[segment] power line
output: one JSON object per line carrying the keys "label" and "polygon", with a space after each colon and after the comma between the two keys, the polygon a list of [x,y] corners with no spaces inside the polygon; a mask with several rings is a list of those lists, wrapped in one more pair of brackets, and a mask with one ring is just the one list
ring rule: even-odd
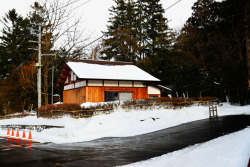
{"label": "power line", "polygon": [[[106,35],[110,33],[111,32],[106,32],[106,33],[96,39],[88,44],[82,47],[82,49],[92,44],[102,38]],[[167,8],[166,7],[165,11],[168,10],[173,7],[177,4],[183,0],[179,0],[173,4]]]}
{"label": "power line", "polygon": [[92,44],[102,38],[110,32],[108,32],[99,37],[87,44],[80,48],[82,49]]}
{"label": "power line", "polygon": [[[107,32],[105,33],[99,37],[87,44],[80,48],[82,49],[87,47],[92,44],[101,39],[106,35],[110,33],[111,32]],[[78,2],[81,0],[76,0],[72,2],[58,8],[54,11],[51,12],[54,12],[58,10],[73,4]],[[177,4],[183,0],[179,0],[173,4],[167,8],[166,7],[165,11],[168,10],[173,7]],[[78,8],[83,5],[91,1],[92,0],[87,0],[87,1],[83,3],[75,8],[74,9]],[[30,56],[26,59],[17,67],[18,69],[22,66],[25,61],[30,58]]]}
{"label": "power line", "polygon": [[[57,8],[54,10],[53,10],[47,14],[49,14],[52,13],[64,8],[74,4],[82,0],[76,0],[70,3],[69,1],[66,5],[62,5],[62,6]],[[76,7],[74,9],[78,8],[83,5],[91,1],[92,0],[89,0]],[[71,9],[70,11],[72,11]]]}
{"label": "power line", "polygon": [[[73,4],[81,0],[76,0],[74,1],[70,3],[70,2],[65,5],[58,8],[54,11],[51,11],[54,12],[63,8],[68,7],[68,6]],[[50,12],[50,13],[51,13],[52,12]]]}
{"label": "power line", "polygon": [[[66,3],[68,4],[62,6],[58,8],[54,11],[52,11],[46,14],[49,14],[56,11],[68,6],[78,2],[82,0],[76,0],[70,3]],[[29,56],[18,65],[20,66],[18,66],[13,70],[15,71],[19,70],[27,61],[28,60],[30,59],[32,55]],[[23,43],[27,38],[29,34],[28,35],[27,34],[18,46],[14,51],[16,51]],[[71,11],[76,9],[77,8],[78,8],[83,5],[91,1],[92,0],[87,0],[87,1],[78,6],[73,9],[69,10]],[[90,45],[100,39],[99,37],[98,39],[83,47],[84,48]],[[18,41],[22,38],[20,38],[16,41]]]}
{"label": "power line", "polygon": [[75,10],[76,9],[82,6],[91,1],[92,0],[89,0],[85,2],[72,9],[67,12],[68,13]]}
{"label": "power line", "polygon": [[171,8],[183,0],[180,0],[176,2],[167,8],[166,7],[165,11]]}
{"label": "power line", "polygon": [[[15,51],[22,45],[25,40],[25,38],[26,40],[29,35],[30,34],[28,34],[27,34],[18,46],[14,51]],[[21,38],[21,37],[17,40],[18,42]]]}

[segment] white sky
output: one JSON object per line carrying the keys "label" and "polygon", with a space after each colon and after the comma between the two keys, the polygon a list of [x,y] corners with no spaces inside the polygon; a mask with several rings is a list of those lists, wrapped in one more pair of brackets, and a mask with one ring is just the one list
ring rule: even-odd
{"label": "white sky", "polygon": [[[78,8],[79,12],[83,19],[83,23],[82,27],[87,29],[89,32],[93,33],[93,38],[97,37],[101,35],[101,31],[105,31],[107,23],[109,17],[109,13],[108,9],[114,4],[113,0],[91,0],[91,1],[82,6]],[[191,15],[192,11],[191,8],[193,4],[196,0],[182,0],[171,8],[165,12],[165,17],[169,19],[169,27],[179,30],[185,22]],[[30,9],[30,5],[36,0],[6,0],[1,3],[0,8],[0,16],[2,19],[3,15],[13,8],[15,8],[19,14],[23,15],[23,16],[27,15],[27,14]],[[180,0],[161,0],[164,10]],[[82,4],[88,0],[81,0],[76,3],[76,6]],[[1,22],[0,27],[2,27]]]}

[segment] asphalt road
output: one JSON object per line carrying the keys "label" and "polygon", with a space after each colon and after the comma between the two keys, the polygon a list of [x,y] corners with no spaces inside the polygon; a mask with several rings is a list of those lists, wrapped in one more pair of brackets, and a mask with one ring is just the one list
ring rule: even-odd
{"label": "asphalt road", "polygon": [[236,116],[225,116],[214,119],[206,119],[180,125],[155,132],[131,137],[119,138],[103,138],[87,142],[66,144],[55,144],[51,143],[43,144],[23,142],[14,140],[1,138],[0,141],[0,167],[9,167],[14,166],[23,167],[30,166],[34,167],[39,166],[76,166],[91,167],[93,166],[100,167],[123,165],[144,160],[171,152],[199,143],[205,142],[223,135],[238,131],[245,128],[250,125],[250,115],[240,115]]}

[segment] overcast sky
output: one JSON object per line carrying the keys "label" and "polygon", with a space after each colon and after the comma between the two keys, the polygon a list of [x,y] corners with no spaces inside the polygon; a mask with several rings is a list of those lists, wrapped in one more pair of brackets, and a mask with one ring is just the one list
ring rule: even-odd
{"label": "overcast sky", "polygon": [[[93,38],[97,37],[101,35],[101,31],[105,31],[107,23],[109,17],[109,13],[108,9],[114,4],[113,0],[90,0],[89,2],[79,8],[78,9],[78,13],[83,17],[83,23],[82,27],[87,29],[87,31],[93,33]],[[177,2],[178,3],[171,8],[165,11],[165,17],[169,19],[169,27],[176,29],[180,29],[185,22],[191,15],[192,11],[191,8],[193,4],[196,0],[180,0],[182,1],[178,2],[179,0],[161,0],[164,9],[166,9],[170,6]],[[20,15],[26,16],[30,9],[30,5],[36,0],[4,0],[0,6],[0,17],[2,18],[3,15],[13,8],[15,8]],[[79,5],[89,0],[80,0],[74,5]]]}

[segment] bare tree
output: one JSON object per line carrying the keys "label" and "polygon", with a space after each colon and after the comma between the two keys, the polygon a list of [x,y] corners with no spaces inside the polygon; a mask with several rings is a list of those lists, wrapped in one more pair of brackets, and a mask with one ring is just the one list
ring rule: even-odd
{"label": "bare tree", "polygon": [[[84,51],[82,46],[90,38],[84,33],[84,29],[80,28],[81,20],[80,16],[76,17],[76,10],[79,4],[75,4],[79,1],[75,0],[70,0],[62,2],[61,0],[41,0],[40,3],[36,2],[31,6],[32,10],[29,15],[30,21],[42,25],[42,79],[43,83],[42,86],[44,97],[44,104],[47,105],[48,103],[49,88],[52,86],[51,77],[52,63],[54,68],[58,68],[66,58],[80,58]],[[26,79],[24,78],[30,79],[28,77],[23,75],[26,72],[21,72],[23,73],[19,73],[21,78]],[[37,40],[37,36],[33,36],[33,40]],[[35,84],[30,84],[28,85],[32,86]],[[56,56],[51,56],[54,54]],[[74,6],[78,5],[77,7]]]}

